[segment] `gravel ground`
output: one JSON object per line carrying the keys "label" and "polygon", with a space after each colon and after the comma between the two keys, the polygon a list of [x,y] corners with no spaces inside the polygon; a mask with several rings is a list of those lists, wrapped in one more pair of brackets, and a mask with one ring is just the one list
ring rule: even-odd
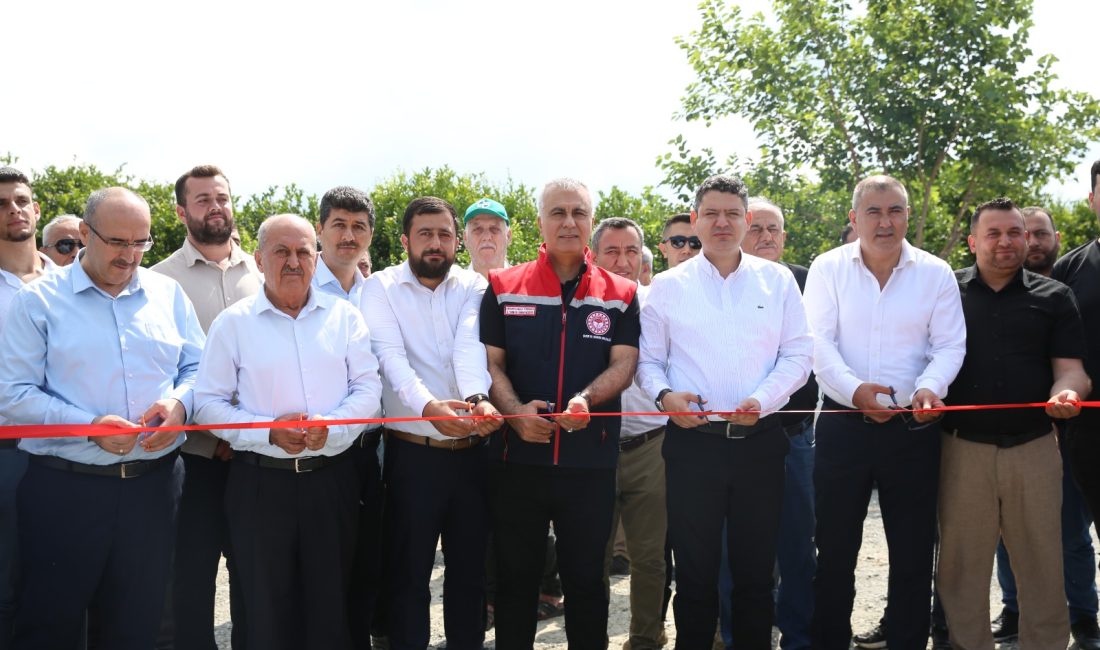
{"label": "gravel ground", "polygon": [[[887,550],[878,503],[876,496],[871,503],[864,531],[857,578],[857,593],[852,619],[853,628],[856,633],[868,631],[877,623],[885,604],[888,571]],[[629,611],[629,577],[612,577],[612,591],[609,621],[610,649],[617,650],[628,637]],[[231,625],[229,617],[227,575],[223,566],[219,574],[216,618],[218,647],[228,650]],[[432,645],[444,644],[441,594],[443,573],[442,556],[437,554],[436,567],[432,577]],[[563,649],[567,647],[562,617],[539,623],[535,647],[542,649]],[[1000,610],[1000,593],[994,579],[990,592],[991,612],[994,617]],[[670,612],[666,630],[671,645],[675,638],[675,629]],[[491,648],[494,638],[491,630],[486,637],[486,645]],[[1001,645],[1001,650],[1015,650],[1015,644]]]}

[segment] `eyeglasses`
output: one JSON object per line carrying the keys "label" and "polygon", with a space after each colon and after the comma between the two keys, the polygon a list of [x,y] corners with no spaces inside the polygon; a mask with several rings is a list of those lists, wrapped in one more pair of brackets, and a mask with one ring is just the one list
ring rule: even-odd
{"label": "eyeglasses", "polygon": [[89,223],[85,222],[90,230],[105,243],[109,246],[118,250],[125,250],[129,248],[133,248],[141,252],[147,252],[153,247],[154,243],[152,238],[134,241],[130,241],[114,238],[107,239],[102,235]]}
{"label": "eyeglasses", "polygon": [[[911,409],[905,409],[900,406],[896,398],[896,390],[891,386],[889,395],[892,403],[888,408],[889,410],[898,411],[898,415],[910,431],[916,431],[921,430],[935,424],[938,419],[934,419],[928,422],[919,422],[915,419]],[[874,424],[881,424],[864,415],[863,419],[865,423]]]}
{"label": "eyeglasses", "polygon": [[668,242],[676,249],[682,249],[686,244],[689,245],[692,250],[699,250],[703,245],[697,236],[689,236],[677,235],[663,239],[662,243]]}
{"label": "eyeglasses", "polygon": [[76,239],[67,238],[65,239],[61,239],[53,244],[45,246],[44,248],[55,248],[61,255],[68,255],[75,249],[79,250],[85,246],[80,240]]}

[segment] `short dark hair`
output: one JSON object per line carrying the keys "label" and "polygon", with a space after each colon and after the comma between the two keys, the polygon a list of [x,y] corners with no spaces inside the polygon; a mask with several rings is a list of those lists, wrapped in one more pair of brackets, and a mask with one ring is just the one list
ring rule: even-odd
{"label": "short dark hair", "polygon": [[409,203],[403,215],[403,234],[408,236],[411,231],[412,222],[415,216],[422,214],[429,214],[450,213],[454,222],[456,235],[459,231],[456,209],[452,204],[440,198],[428,196],[418,198]]}
{"label": "short dark hair", "polygon": [[840,244],[844,244],[848,243],[847,240],[848,237],[854,228],[853,224],[849,221],[850,222],[846,223],[840,232],[839,238]]}
{"label": "short dark hair", "polygon": [[1091,165],[1090,180],[1091,180],[1089,190],[1090,193],[1094,191],[1096,187],[1097,177],[1100,176],[1100,158]]}
{"label": "short dark hair", "polygon": [[605,231],[610,229],[621,230],[631,229],[638,235],[640,247],[645,247],[645,242],[644,235],[639,225],[634,221],[628,218],[622,217],[609,217],[602,220],[598,223],[591,236],[591,248],[594,253],[598,252],[599,243],[602,236]]}
{"label": "short dark hair", "polygon": [[2,166],[0,169],[0,183],[21,183],[27,185],[28,187],[32,187],[29,177],[21,171],[11,166]]}
{"label": "short dark hair", "polygon": [[742,180],[737,176],[725,175],[720,174],[709,177],[701,184],[696,193],[693,205],[693,209],[697,212],[704,196],[707,192],[715,191],[734,194],[740,197],[743,201],[747,210],[748,200],[748,191],[746,186]]}
{"label": "short dark hair", "polygon": [[198,165],[193,168],[179,177],[175,184],[175,192],[176,204],[181,207],[185,205],[186,195],[186,183],[189,178],[211,178],[219,176],[225,179],[227,184],[229,184],[229,180],[219,167],[212,165]]}
{"label": "short dark hair", "polygon": [[353,213],[364,213],[368,215],[369,226],[373,230],[375,226],[375,207],[369,195],[362,191],[349,186],[339,186],[331,189],[324,194],[320,202],[319,213],[319,221],[321,225],[325,224],[332,209],[341,209]]}
{"label": "short dark hair", "polygon": [[1028,206],[1020,210],[1022,215],[1026,220],[1026,218],[1040,214],[1047,217],[1050,222],[1052,230],[1057,230],[1050,211],[1040,206]]}
{"label": "short dark hair", "polygon": [[975,210],[971,217],[970,224],[970,229],[972,233],[976,230],[979,220],[981,214],[986,211],[1007,211],[1018,210],[1017,206],[1011,199],[1004,197],[999,197],[979,205]]}
{"label": "short dark hair", "polygon": [[691,217],[690,213],[678,213],[668,218],[665,222],[662,229],[662,236],[666,235],[673,224],[682,223],[691,225]]}

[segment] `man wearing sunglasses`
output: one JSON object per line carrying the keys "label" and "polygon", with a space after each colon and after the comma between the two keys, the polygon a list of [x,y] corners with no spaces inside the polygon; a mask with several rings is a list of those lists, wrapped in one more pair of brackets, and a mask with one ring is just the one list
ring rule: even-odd
{"label": "man wearing sunglasses", "polygon": [[824,393],[824,409],[817,422],[815,468],[817,569],[814,582],[815,606],[811,627],[812,646],[826,650],[848,649],[850,643],[855,569],[873,484],[877,484],[891,561],[889,571],[887,646],[895,650],[925,647],[928,641],[940,443],[936,412],[903,413],[894,407],[924,409],[939,407],[962,363],[967,339],[957,284],[949,265],[905,241],[909,214],[908,195],[902,183],[888,176],[871,176],[856,185],[849,217],[859,240],[819,255],[811,265],[805,288],[806,308],[814,334],[814,371]]}
{"label": "man wearing sunglasses", "polygon": [[689,213],[682,213],[671,216],[665,223],[662,233],[662,238],[657,248],[665,258],[669,269],[673,268],[693,257],[700,252],[702,245],[695,233]]}
{"label": "man wearing sunglasses", "polygon": [[39,250],[58,266],[66,266],[74,261],[78,252],[85,246],[80,238],[79,227],[81,219],[74,215],[67,214],[58,216],[47,223],[43,228],[42,237],[43,246]]}
{"label": "man wearing sunglasses", "polygon": [[951,645],[962,648],[993,647],[987,593],[998,536],[1002,537],[1019,580],[1019,643],[1026,648],[1063,648],[1069,640],[1069,622],[1063,580],[1061,533],[1062,462],[1051,418],[1064,419],[1077,415],[1091,385],[1082,363],[1086,353],[1084,326],[1069,287],[1023,269],[1027,253],[1028,234],[1023,216],[1011,200],[1002,198],[980,205],[973,214],[968,244],[977,259],[974,266],[956,271],[968,330],[965,361],[951,389],[952,401],[960,404],[1047,403],[1047,408],[952,412],[945,416],[939,504],[941,539],[936,585],[949,620]]}

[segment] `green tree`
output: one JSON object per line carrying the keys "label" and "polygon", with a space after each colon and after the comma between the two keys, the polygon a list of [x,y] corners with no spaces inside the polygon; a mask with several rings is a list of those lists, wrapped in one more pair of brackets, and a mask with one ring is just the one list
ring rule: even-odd
{"label": "green tree", "polygon": [[1064,177],[1099,134],[1100,105],[1089,94],[1056,88],[1053,55],[1033,57],[1028,45],[1032,4],[1029,0],[868,0],[865,10],[855,9],[845,0],[774,0],[774,21],[758,14],[748,19],[723,0],[703,0],[700,28],[678,41],[697,75],[684,97],[681,118],[707,122],[731,115],[749,119],[762,143],[760,164],[789,180],[794,174],[812,169],[822,191],[848,193],[863,176],[880,171],[897,177],[908,187],[913,208],[910,231],[914,243],[947,258],[962,254],[968,218],[976,204],[1003,194],[1024,202],[1036,199],[1049,181]]}

